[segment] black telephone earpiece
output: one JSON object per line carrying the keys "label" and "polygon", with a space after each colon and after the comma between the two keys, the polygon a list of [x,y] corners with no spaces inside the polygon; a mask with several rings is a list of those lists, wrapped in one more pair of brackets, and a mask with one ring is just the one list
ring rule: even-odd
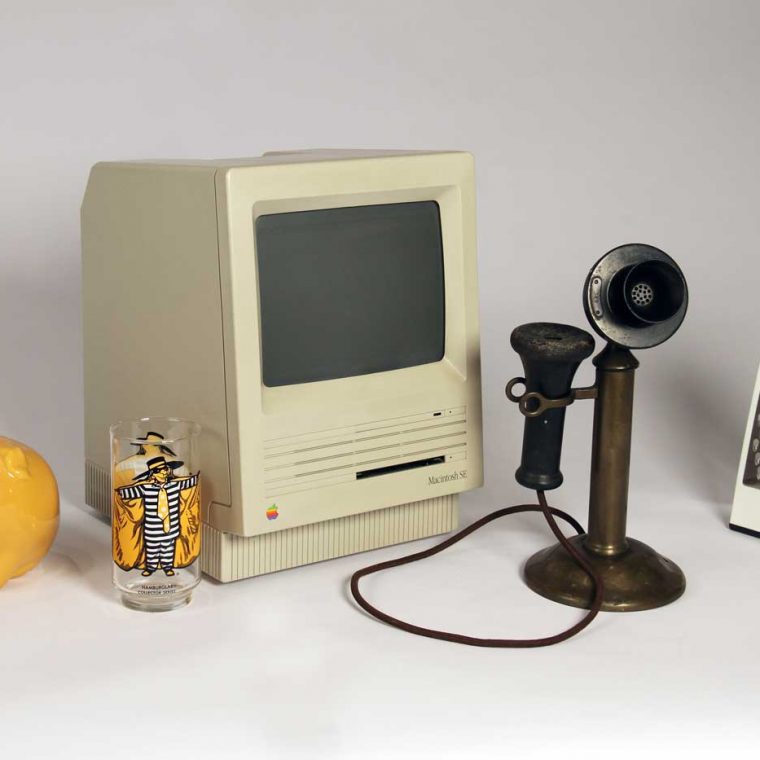
{"label": "black telephone earpiece", "polygon": [[615,248],[599,259],[591,269],[586,279],[583,292],[584,309],[591,326],[604,339],[628,349],[643,349],[658,345],[672,336],[683,322],[688,306],[688,289],[682,271],[671,257],[657,248],[643,244],[629,244]]}

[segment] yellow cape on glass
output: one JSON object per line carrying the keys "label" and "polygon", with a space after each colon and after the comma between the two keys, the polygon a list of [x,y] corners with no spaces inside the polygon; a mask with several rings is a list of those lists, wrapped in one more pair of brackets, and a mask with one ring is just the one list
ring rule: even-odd
{"label": "yellow cape on glass", "polygon": [[[124,499],[115,489],[133,484],[133,474],[143,466],[145,455],[125,460],[114,474],[112,512],[112,545],[114,562],[123,570],[142,569],[146,567],[144,532],[144,504],[142,498]],[[200,505],[200,482],[194,486],[181,492],[179,521],[180,534],[176,542],[174,567],[180,568],[189,566],[198,558],[200,551],[200,530],[201,526]]]}

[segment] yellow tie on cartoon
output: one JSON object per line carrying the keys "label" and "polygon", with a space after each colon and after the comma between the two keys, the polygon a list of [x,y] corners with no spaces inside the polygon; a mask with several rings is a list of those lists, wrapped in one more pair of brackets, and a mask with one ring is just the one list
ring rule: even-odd
{"label": "yellow tie on cartoon", "polygon": [[169,505],[168,497],[165,488],[161,487],[159,491],[157,513],[158,517],[163,521],[163,527],[164,533],[168,533],[170,530]]}

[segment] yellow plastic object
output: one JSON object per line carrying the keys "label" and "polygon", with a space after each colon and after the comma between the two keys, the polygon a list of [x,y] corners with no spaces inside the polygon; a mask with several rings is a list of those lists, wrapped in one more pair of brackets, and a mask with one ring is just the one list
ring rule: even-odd
{"label": "yellow plastic object", "polygon": [[8,438],[0,437],[0,588],[11,578],[19,577],[36,566],[49,550],[57,532],[59,520],[59,498],[56,480],[48,464],[36,451],[23,444]]}

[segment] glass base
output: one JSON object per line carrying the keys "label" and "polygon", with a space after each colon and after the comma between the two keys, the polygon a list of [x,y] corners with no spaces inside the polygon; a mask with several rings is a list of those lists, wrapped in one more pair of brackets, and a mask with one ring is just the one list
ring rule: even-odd
{"label": "glass base", "polygon": [[197,562],[188,567],[175,568],[170,576],[160,569],[146,575],[147,570],[141,572],[138,568],[126,572],[115,566],[114,573],[114,585],[123,604],[128,608],[141,611],[158,612],[172,610],[186,605],[190,602],[193,591],[200,582],[200,569]]}
{"label": "glass base", "polygon": [[149,612],[161,612],[173,610],[183,607],[190,603],[192,595],[191,590],[183,594],[178,594],[165,597],[154,597],[125,593],[121,593],[121,601],[127,608],[140,611]]}

